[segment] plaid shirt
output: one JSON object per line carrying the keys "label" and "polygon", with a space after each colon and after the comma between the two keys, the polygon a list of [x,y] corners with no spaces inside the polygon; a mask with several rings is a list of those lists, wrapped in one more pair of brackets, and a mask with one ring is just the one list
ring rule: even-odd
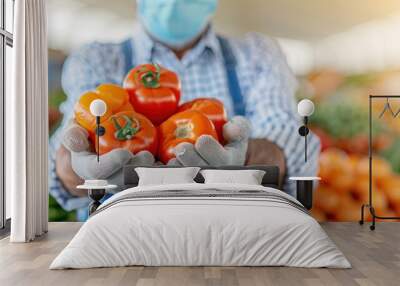
{"label": "plaid shirt", "polygon": [[[73,197],[65,190],[56,175],[54,165],[55,150],[59,147],[63,128],[68,121],[73,115],[73,106],[83,92],[94,89],[100,84],[105,82],[121,84],[125,75],[125,64],[126,60],[132,61],[132,65],[154,62],[176,72],[181,80],[182,89],[181,102],[200,97],[212,97],[217,98],[223,102],[229,116],[233,116],[233,104],[229,92],[224,62],[219,43],[212,27],[196,46],[185,54],[180,61],[171,50],[153,41],[143,30],[139,31],[131,41],[133,49],[132,59],[127,59],[121,43],[101,43],[97,42],[86,45],[71,55],[64,65],[62,79],[63,88],[68,97],[60,108],[64,115],[63,124],[50,140],[50,193],[64,209],[71,210],[87,206],[89,199]],[[296,79],[290,70],[281,51],[273,40],[257,34],[249,34],[242,40],[229,40],[237,61],[237,73],[241,90],[246,106],[246,116],[252,124],[252,138],[265,138],[277,144],[283,151],[286,157],[287,172],[288,176],[305,175],[315,175],[317,171],[320,143],[316,136],[309,134],[309,161],[304,163],[304,139],[298,135],[297,130],[301,124],[296,111],[295,91],[297,87]],[[286,181],[284,187],[285,192],[295,195],[295,187],[293,183]]]}

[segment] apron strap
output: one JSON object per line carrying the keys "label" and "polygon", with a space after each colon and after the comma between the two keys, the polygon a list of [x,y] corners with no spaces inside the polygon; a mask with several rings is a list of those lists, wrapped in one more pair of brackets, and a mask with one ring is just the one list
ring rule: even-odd
{"label": "apron strap", "polygon": [[134,55],[133,48],[134,50],[132,40],[130,37],[122,42],[122,48],[124,56],[125,61],[124,66],[124,72],[125,76],[134,66],[134,64],[133,55]]}
{"label": "apron strap", "polygon": [[235,115],[239,115],[244,116],[246,112],[246,108],[245,104],[240,87],[238,78],[236,70],[237,62],[230,44],[226,38],[219,36],[217,36],[221,49],[223,55],[228,84],[229,92],[233,103],[234,111]]}

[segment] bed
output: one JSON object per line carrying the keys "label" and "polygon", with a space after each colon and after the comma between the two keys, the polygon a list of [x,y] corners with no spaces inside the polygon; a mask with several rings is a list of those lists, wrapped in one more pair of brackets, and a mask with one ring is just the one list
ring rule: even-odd
{"label": "bed", "polygon": [[124,177],[126,188],[103,203],[81,228],[74,238],[50,265],[50,269],[113,267],[138,265],[151,266],[273,266],[351,268],[350,264],[343,254],[330,239],[318,223],[309,214],[302,204],[292,197],[279,190],[279,169],[274,166],[263,166],[239,167],[235,166],[211,167],[217,169],[256,169],[265,171],[261,185],[206,183],[200,174],[196,175],[195,183],[142,186],[138,186],[139,177],[134,166],[127,166],[124,171]]}

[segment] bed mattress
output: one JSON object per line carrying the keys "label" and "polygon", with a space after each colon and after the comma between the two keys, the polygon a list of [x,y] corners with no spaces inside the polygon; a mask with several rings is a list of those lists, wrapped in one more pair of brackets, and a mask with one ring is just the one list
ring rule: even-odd
{"label": "bed mattress", "polygon": [[138,265],[151,266],[277,266],[351,268],[350,263],[327,235],[317,222],[297,200],[279,190],[262,186],[223,184],[193,184],[135,187],[116,194],[101,205],[82,227],[72,240],[51,264],[50,269],[112,267]]}

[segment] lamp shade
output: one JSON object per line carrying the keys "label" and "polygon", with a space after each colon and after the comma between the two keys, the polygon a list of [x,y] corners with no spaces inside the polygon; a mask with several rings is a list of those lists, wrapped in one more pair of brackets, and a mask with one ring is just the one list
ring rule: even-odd
{"label": "lamp shade", "polygon": [[98,117],[102,116],[106,113],[107,109],[107,105],[106,104],[103,100],[99,99],[96,99],[92,101],[90,105],[90,111],[92,115]]}
{"label": "lamp shade", "polygon": [[299,102],[297,108],[298,106],[298,114],[303,117],[307,117],[312,115],[314,112],[314,105],[312,101],[308,99],[304,99]]}

